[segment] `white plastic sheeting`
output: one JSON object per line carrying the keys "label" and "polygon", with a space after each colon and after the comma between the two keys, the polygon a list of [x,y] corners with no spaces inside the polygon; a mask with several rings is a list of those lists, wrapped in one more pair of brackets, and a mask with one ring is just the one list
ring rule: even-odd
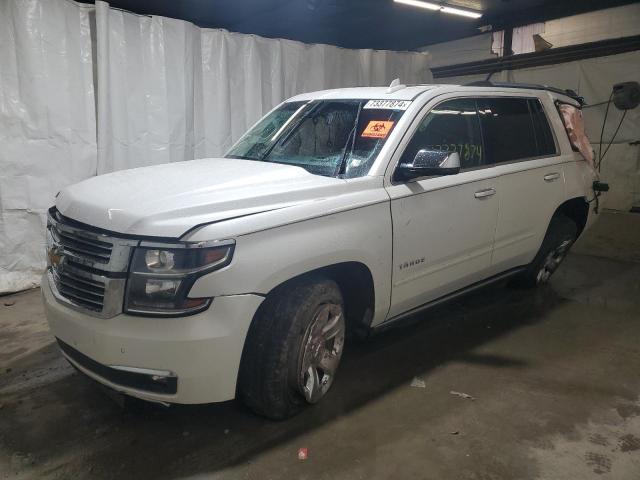
{"label": "white plastic sheeting", "polygon": [[222,154],[260,115],[291,95],[311,90],[358,85],[386,85],[396,76],[409,83],[428,83],[432,79],[426,54],[343,49],[324,45],[311,45],[199,28],[187,22],[159,17],[140,16],[109,8],[108,3],[97,1],[95,7],[66,0],[0,0],[0,293],[37,286],[44,264],[45,213],[60,188],[101,172]]}
{"label": "white plastic sheeting", "polygon": [[350,50],[324,45],[308,45],[293,41],[268,39],[220,30],[202,29],[184,21],[160,17],[141,16],[109,8],[108,4],[98,1],[96,7],[98,58],[98,173],[125,168],[220,155],[263,114],[285,99],[297,93],[330,88],[364,85],[388,85],[396,76],[409,83],[429,83],[432,79],[426,54],[365,50]]}
{"label": "white plastic sheeting", "polygon": [[[419,50],[430,54],[430,67],[436,67],[486,60],[489,59],[494,59],[499,55],[492,53],[492,40],[495,32],[489,32],[478,35],[461,39],[425,46]],[[502,42],[499,47],[502,48]]]}
{"label": "white plastic sheeting", "polygon": [[13,291],[38,285],[43,265],[46,209],[53,203],[54,196],[62,187],[96,174],[95,108],[91,32],[90,28],[92,9],[67,1],[4,1],[0,3],[0,292]]}
{"label": "white plastic sheeting", "polygon": [[535,44],[533,36],[537,34],[545,34],[545,23],[535,23],[527,25],[513,28],[512,37],[512,44],[511,49],[514,54],[522,54],[535,52]]}

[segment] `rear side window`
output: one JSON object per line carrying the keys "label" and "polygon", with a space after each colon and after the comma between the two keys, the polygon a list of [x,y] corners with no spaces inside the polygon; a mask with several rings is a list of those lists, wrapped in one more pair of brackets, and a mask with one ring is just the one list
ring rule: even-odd
{"label": "rear side window", "polygon": [[484,139],[486,154],[486,162],[491,164],[518,160],[548,155],[555,153],[555,146],[548,122],[539,101],[535,99],[509,98],[479,98],[478,106]]}
{"label": "rear side window", "polygon": [[539,99],[530,99],[529,104],[533,120],[537,146],[538,146],[538,156],[552,155],[557,153],[554,138],[549,124],[541,103]]}

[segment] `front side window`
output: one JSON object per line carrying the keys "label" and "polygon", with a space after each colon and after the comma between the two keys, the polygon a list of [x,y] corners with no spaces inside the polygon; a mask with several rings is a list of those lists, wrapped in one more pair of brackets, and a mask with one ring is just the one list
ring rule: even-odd
{"label": "front side window", "polygon": [[418,151],[423,149],[450,152],[458,152],[462,168],[473,168],[483,165],[483,154],[482,141],[478,116],[474,99],[454,99],[441,103],[435,107],[424,117],[406,148],[401,159],[400,163],[412,163]]}
{"label": "front side window", "polygon": [[331,100],[304,102],[288,102],[265,117],[241,139],[227,154],[227,158],[238,158],[295,165],[301,167],[314,174],[343,178],[351,178],[366,175],[385,142],[404,111],[392,108],[375,108],[375,102],[364,100]]}

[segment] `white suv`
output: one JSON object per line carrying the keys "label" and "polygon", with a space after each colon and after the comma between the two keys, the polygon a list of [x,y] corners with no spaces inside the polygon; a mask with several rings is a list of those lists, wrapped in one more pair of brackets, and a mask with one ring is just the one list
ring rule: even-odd
{"label": "white suv", "polygon": [[414,313],[469,290],[509,276],[527,286],[547,281],[571,245],[596,215],[593,188],[596,172],[572,147],[557,109],[560,103],[582,106],[575,95],[546,87],[424,85],[385,88],[351,88],[303,94],[284,102],[265,116],[222,157],[127,170],[92,178],[63,190],[50,210],[48,230],[48,267],[41,286],[49,324],[65,356],[79,371],[120,392],[153,402],[190,404],[223,401],[238,397],[254,410],[272,418],[284,418],[321,399],[332,385],[344,348],[346,332],[362,335],[385,328]]}

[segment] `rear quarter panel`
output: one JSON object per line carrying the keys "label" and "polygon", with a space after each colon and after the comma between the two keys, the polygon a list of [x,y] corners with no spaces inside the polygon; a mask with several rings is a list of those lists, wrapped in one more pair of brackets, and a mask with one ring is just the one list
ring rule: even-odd
{"label": "rear quarter panel", "polygon": [[565,189],[567,199],[581,197],[583,197],[587,200],[593,196],[592,184],[597,177],[595,172],[584,159],[583,160],[579,153],[574,153],[574,157],[563,165],[563,169],[565,180]]}
{"label": "rear quarter panel", "polygon": [[[597,204],[593,202],[594,194],[592,186],[594,181],[598,179],[596,171],[583,159],[579,153],[574,153],[574,160],[563,164],[563,171],[565,179],[565,195],[567,199],[576,198],[583,198],[587,201],[591,202],[589,206],[589,215],[584,230],[588,229],[594,223],[597,218],[597,214],[594,210]],[[606,194],[600,197],[599,208],[606,206]]]}

